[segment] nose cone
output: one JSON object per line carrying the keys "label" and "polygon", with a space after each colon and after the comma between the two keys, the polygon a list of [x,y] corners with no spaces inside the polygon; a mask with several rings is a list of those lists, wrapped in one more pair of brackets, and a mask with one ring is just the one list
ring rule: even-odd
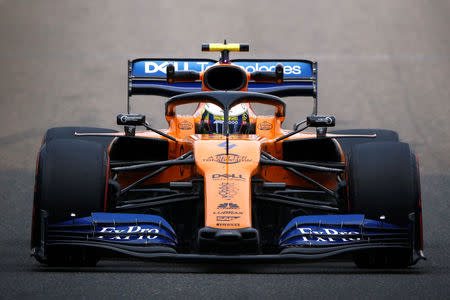
{"label": "nose cone", "polygon": [[216,140],[199,140],[194,142],[194,153],[197,166],[200,172],[204,176],[205,188],[205,225],[212,228],[231,229],[251,227],[252,223],[251,216],[251,177],[256,171],[258,167],[260,158],[260,142],[252,140],[242,140],[230,139],[228,145],[228,154],[226,149],[227,145],[223,138]]}

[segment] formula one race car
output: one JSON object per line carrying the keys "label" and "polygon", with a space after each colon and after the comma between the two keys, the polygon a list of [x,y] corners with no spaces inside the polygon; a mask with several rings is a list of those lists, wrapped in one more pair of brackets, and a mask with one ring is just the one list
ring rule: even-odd
{"label": "formula one race car", "polygon": [[[32,255],[40,262],[52,265],[94,265],[102,258],[124,257],[160,261],[277,262],[314,260],[338,255],[344,258],[352,258],[359,267],[406,267],[423,258],[422,225],[419,174],[416,157],[408,144],[400,142],[397,133],[387,130],[344,130],[328,132],[326,128],[335,126],[335,117],[317,115],[317,63],[305,60],[284,59],[230,60],[230,51],[249,51],[246,44],[225,44],[203,44],[202,51],[220,51],[220,60],[198,59],[138,59],[128,62],[128,113],[117,115],[117,123],[124,126],[123,132],[107,129],[80,127],[61,127],[48,130],[38,153],[31,239]],[[152,128],[143,114],[130,114],[130,99],[131,95],[156,95],[170,97],[165,105],[165,116],[170,128],[159,130]],[[307,96],[313,99],[313,112],[290,131],[281,128],[285,115],[285,104],[281,98],[288,96]],[[185,104],[193,104],[197,107],[193,115],[178,115],[175,108]],[[269,106],[273,108],[273,115],[256,115],[255,106]],[[136,132],[136,126],[143,126],[146,130]]]}

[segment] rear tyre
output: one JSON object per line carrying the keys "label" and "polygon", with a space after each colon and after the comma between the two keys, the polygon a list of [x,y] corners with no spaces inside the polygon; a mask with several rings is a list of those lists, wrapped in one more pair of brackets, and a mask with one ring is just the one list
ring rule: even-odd
{"label": "rear tyre", "polygon": [[[71,219],[71,214],[81,217],[88,216],[93,212],[101,212],[105,211],[108,164],[107,147],[111,143],[112,137],[87,140],[83,137],[73,136],[73,131],[66,128],[53,128],[47,133],[39,153],[35,187],[32,238],[31,247],[38,250],[41,246],[41,210],[47,212],[50,223]],[[39,260],[50,265],[67,266],[92,266],[96,264],[98,259],[94,249],[80,247],[60,248],[49,246],[45,253],[45,260]]]}
{"label": "rear tyre", "polygon": [[[368,219],[379,220],[382,215],[387,223],[403,226],[407,226],[410,222],[409,214],[414,213],[416,218],[419,218],[420,212],[419,203],[420,199],[419,182],[416,159],[409,145],[405,143],[379,142],[359,144],[353,147],[349,160],[348,187],[350,212],[364,214]],[[354,260],[358,267],[382,268],[389,267],[406,267],[413,264],[412,254],[414,249],[386,249],[381,250],[371,250],[354,254]],[[416,228],[415,233],[420,232],[420,228]],[[416,242],[420,237],[415,235]],[[415,226],[420,226],[418,221]]]}

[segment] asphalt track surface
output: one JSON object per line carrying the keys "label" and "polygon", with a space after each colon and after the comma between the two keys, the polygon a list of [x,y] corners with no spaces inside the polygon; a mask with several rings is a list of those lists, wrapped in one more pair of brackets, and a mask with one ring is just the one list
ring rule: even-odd
{"label": "asphalt track surface", "polygon": [[[328,298],[335,299],[360,298],[449,298],[449,263],[450,125],[448,120],[450,113],[450,1],[333,1],[171,1],[50,1],[0,0],[0,298],[82,298],[215,299]],[[398,131],[403,141],[410,143],[420,158],[424,217],[425,253],[428,259],[406,270],[359,270],[351,263],[333,261],[292,265],[241,265],[145,264],[138,262],[101,262],[96,269],[51,269],[41,266],[29,256],[29,242],[35,160],[42,136],[48,127],[78,125],[115,128],[115,114],[125,111],[126,87],[126,60],[138,57],[218,57],[200,52],[201,42],[218,42],[225,38],[230,41],[250,43],[250,53],[232,55],[236,57],[285,58],[306,58],[319,61],[319,112],[336,115],[337,128],[386,128]],[[133,110],[146,113],[155,126],[162,127],[162,99],[140,98],[133,104]],[[309,113],[310,100],[288,99],[288,127]]]}

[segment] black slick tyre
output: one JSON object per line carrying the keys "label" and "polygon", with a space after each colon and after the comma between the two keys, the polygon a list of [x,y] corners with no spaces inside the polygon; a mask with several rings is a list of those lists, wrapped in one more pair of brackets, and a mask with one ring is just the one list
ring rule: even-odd
{"label": "black slick tyre", "polygon": [[[348,170],[348,195],[350,213],[364,214],[366,218],[377,220],[382,218],[385,222],[401,226],[408,226],[411,221],[411,213],[418,219],[421,212],[419,207],[420,195],[419,181],[416,158],[408,144],[396,142],[378,142],[374,143],[366,143],[353,146],[349,159]],[[412,254],[414,249],[391,249],[361,252],[354,255],[354,261],[360,267],[378,268],[395,267],[406,267],[413,264]],[[414,236],[414,240],[420,239],[420,236]],[[420,232],[420,228],[416,228],[415,232]],[[418,226],[419,222],[414,222]]]}
{"label": "black slick tyre", "polygon": [[359,144],[373,142],[399,142],[399,137],[397,132],[389,130],[381,129],[349,129],[347,130],[337,130],[329,132],[330,134],[353,135],[371,135],[375,134],[376,137],[338,137],[336,139],[340,145],[346,157],[350,154],[352,147]]}
{"label": "black slick tyre", "polygon": [[[73,129],[61,128],[48,130],[38,156],[36,176],[33,214],[31,247],[36,250],[41,248],[41,222],[44,210],[48,217],[48,222],[57,222],[70,219],[72,214],[78,217],[88,216],[93,212],[101,212],[105,211],[108,174],[108,160],[107,149],[113,137],[86,140],[86,138],[73,136]],[[37,259],[43,262],[52,265],[90,266],[95,265],[98,260],[94,249],[78,247],[68,247],[60,248],[49,245],[46,249],[44,259]]]}
{"label": "black slick tyre", "polygon": [[90,135],[78,136],[74,133],[79,133],[83,134],[90,133],[117,133],[117,131],[112,129],[99,128],[93,127],[56,127],[48,130],[44,136],[43,141],[43,145],[57,139],[68,139],[81,140],[98,143],[102,145],[106,148],[110,145],[111,142],[114,138],[114,136],[100,136]]}

